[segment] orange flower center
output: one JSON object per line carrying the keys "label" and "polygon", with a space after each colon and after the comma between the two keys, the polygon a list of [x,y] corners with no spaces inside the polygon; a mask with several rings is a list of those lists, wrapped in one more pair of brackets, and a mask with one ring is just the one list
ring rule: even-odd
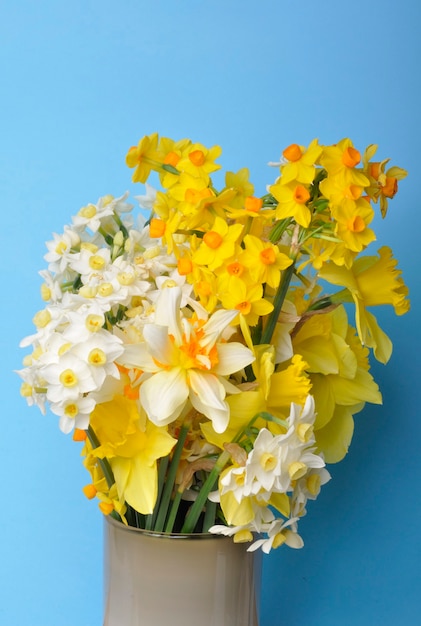
{"label": "orange flower center", "polygon": [[344,192],[345,197],[350,199],[357,200],[361,196],[363,189],[357,185],[351,184]]}
{"label": "orange flower center", "polygon": [[81,429],[75,428],[73,432],[73,441],[80,442],[84,441],[87,439],[87,435],[86,431]]}
{"label": "orange flower center", "polygon": [[213,249],[217,249],[222,243],[223,239],[221,235],[217,232],[215,231],[210,231],[206,233],[205,234],[203,238],[204,243],[210,248]]}
{"label": "orange flower center", "polygon": [[244,315],[246,315],[250,312],[251,308],[251,303],[248,301],[245,301],[238,303],[235,308],[237,310]]}
{"label": "orange flower center", "polygon": [[191,204],[196,204],[206,197],[212,196],[212,190],[208,188],[205,188],[201,190],[197,190],[192,188],[188,188],[185,192],[185,201]]}
{"label": "orange flower center", "polygon": [[378,178],[381,173],[380,166],[380,162],[374,162],[369,164],[369,174],[376,179],[378,179]]}
{"label": "orange flower center", "polygon": [[199,296],[206,297],[210,295],[212,291],[212,287],[211,286],[208,282],[204,281],[200,281],[196,283],[195,284],[195,289]]}
{"label": "orange flower center", "polygon": [[165,232],[166,227],[166,223],[162,220],[158,218],[152,218],[150,221],[150,233],[149,233],[151,238],[158,238],[162,236]]}
{"label": "orange flower center", "polygon": [[305,204],[310,198],[310,194],[307,189],[303,186],[299,185],[295,188],[294,192],[293,197],[296,203],[301,204]]}
{"label": "orange flower center", "polygon": [[353,168],[359,163],[361,159],[361,155],[359,151],[353,147],[349,145],[344,151],[342,155],[342,162],[346,167]]}
{"label": "orange flower center", "polygon": [[183,342],[179,347],[180,352],[184,355],[184,359],[182,359],[182,365],[187,369],[191,368],[204,369],[209,369],[209,367],[201,360],[196,357],[201,356],[205,356],[210,360],[210,369],[218,363],[218,354],[216,346],[213,346],[209,351],[200,344],[200,340],[203,336],[203,331],[199,330],[195,333],[193,333],[188,339],[184,334],[183,338]]}
{"label": "orange flower center", "polygon": [[205,154],[200,150],[196,150],[189,153],[188,157],[192,164],[198,167],[202,166],[205,162]]}
{"label": "orange flower center", "polygon": [[92,499],[96,496],[97,492],[97,491],[96,487],[92,484],[88,484],[83,487],[82,490],[84,494],[88,499]]}
{"label": "orange flower center", "polygon": [[347,227],[350,231],[358,233],[364,231],[366,225],[362,217],[358,215],[357,215],[348,220],[347,225]]}
{"label": "orange flower center", "polygon": [[244,270],[244,266],[238,262],[233,262],[228,265],[226,269],[227,269],[227,272],[231,275],[237,276],[241,276]]}
{"label": "orange flower center", "polygon": [[274,251],[273,248],[267,248],[260,252],[260,260],[261,260],[263,264],[268,265],[274,264],[276,260],[276,256]]}
{"label": "orange flower center", "polygon": [[292,144],[286,148],[283,152],[283,157],[288,160],[292,162],[296,162],[297,161],[301,158],[303,154],[301,149],[299,145],[296,144]]}
{"label": "orange flower center", "polygon": [[167,154],[164,159],[164,164],[171,165],[175,168],[180,159],[180,156],[176,153],[172,151],[168,153]]}
{"label": "orange flower center", "polygon": [[193,265],[190,259],[186,258],[180,258],[178,261],[177,265],[178,273],[182,276],[184,276],[192,272],[193,266]]}
{"label": "orange flower center", "polygon": [[397,193],[398,189],[398,183],[396,178],[392,177],[386,177],[386,181],[384,186],[382,186],[382,193],[385,197],[389,198],[393,198],[396,193]]}
{"label": "orange flower center", "polygon": [[250,196],[245,198],[245,210],[248,211],[252,212],[257,213],[259,212],[263,205],[263,199]]}

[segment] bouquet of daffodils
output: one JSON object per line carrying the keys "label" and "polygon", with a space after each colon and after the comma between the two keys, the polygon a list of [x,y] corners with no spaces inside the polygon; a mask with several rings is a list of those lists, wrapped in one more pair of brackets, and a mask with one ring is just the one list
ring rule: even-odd
{"label": "bouquet of daffodils", "polygon": [[[88,499],[98,498],[100,511],[134,527],[171,533],[209,532],[233,536],[234,542],[250,542],[249,550],[303,546],[297,524],[330,476],[325,465],[339,461],[346,455],[353,433],[353,417],[367,402],[381,404],[381,394],[370,372],[369,353],[385,364],[391,355],[391,342],[369,308],[390,303],[399,316],[408,310],[407,290],[390,249],[384,246],[370,256],[361,253],[377,238],[370,227],[377,204],[383,217],[405,171],[384,161],[372,161],[378,146],[370,145],[362,155],[348,138],[326,147],[313,140],[308,147],[295,144],[285,147],[276,173],[263,196],[257,195],[246,168],[226,173],[224,187],[217,191],[211,178],[222,150],[186,140],[177,141],[152,134],[128,150],[126,160],[136,182],[145,183],[145,194],[135,198],[142,209],[134,216],[126,194],[120,197],[105,196],[79,210],[63,233],[48,241],[42,291],[45,308],[34,316],[36,332],[21,342],[33,350],[23,361],[21,394],[44,413],[47,405],[58,416],[60,429],[82,443],[84,462],[92,480],[83,490]],[[153,187],[146,182],[153,171],[157,180]]]}

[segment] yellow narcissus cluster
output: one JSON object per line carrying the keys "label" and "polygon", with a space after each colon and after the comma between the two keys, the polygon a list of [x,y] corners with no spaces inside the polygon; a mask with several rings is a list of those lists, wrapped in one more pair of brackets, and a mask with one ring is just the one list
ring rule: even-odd
{"label": "yellow narcissus cluster", "polygon": [[[217,190],[211,177],[219,168],[220,146],[208,147],[188,139],[175,140],[153,133],[128,150],[125,163],[133,170],[133,181],[146,184],[146,195],[136,197],[148,220],[140,213],[135,220],[126,194],[117,198],[108,195],[83,207],[61,233],[48,242],[42,290],[45,308],[34,316],[35,333],[21,342],[32,349],[20,371],[23,397],[44,411],[46,405],[58,416],[61,429],[83,443],[84,463],[91,476],[84,495],[99,502],[100,510],[130,525],[156,531],[213,532],[232,536],[266,552],[283,544],[296,548],[303,546],[297,524],[330,476],[325,464],[339,462],[348,451],[354,428],[354,416],[368,403],[380,404],[383,398],[370,372],[369,353],[384,364],[390,357],[393,344],[374,318],[373,307],[389,304],[399,316],[409,310],[408,292],[389,246],[382,246],[375,254],[364,253],[376,240],[373,224],[377,204],[383,217],[406,171],[382,161],[372,161],[378,146],[370,145],[362,154],[347,137],[327,147],[314,140],[308,145],[291,144],[283,150],[276,175],[262,195],[257,194],[247,168],[225,173],[223,188]],[[349,323],[346,305],[355,311],[355,327]]]}

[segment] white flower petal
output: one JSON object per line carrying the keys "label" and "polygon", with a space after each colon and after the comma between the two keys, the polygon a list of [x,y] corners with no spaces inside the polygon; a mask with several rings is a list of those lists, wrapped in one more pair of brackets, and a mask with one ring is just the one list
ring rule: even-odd
{"label": "white flower petal", "polygon": [[174,359],[174,345],[171,341],[168,334],[168,327],[151,324],[145,324],[143,332],[144,337],[148,344],[148,349],[153,359],[156,359],[160,364],[168,365],[172,363]]}
{"label": "white flower petal", "polygon": [[190,396],[190,400],[195,409],[205,415],[212,421],[213,427],[217,433],[221,433],[225,431],[228,425],[229,419],[229,406],[223,399],[225,396],[225,391],[223,386],[217,378],[211,374],[198,373],[193,370],[189,372],[191,389]]}
{"label": "white flower petal", "polygon": [[163,288],[156,303],[155,318],[155,323],[159,325],[168,327],[168,332],[174,336],[177,344],[182,343],[182,335],[180,311],[180,307],[182,295],[181,287],[175,286],[173,287],[167,287]]}
{"label": "white flower petal", "polygon": [[149,418],[155,425],[160,426],[168,424],[175,420],[181,412],[189,395],[189,391],[184,372],[179,368],[173,368],[168,371],[160,371],[143,382],[140,388],[140,401]]}
{"label": "white flower petal", "polygon": [[140,343],[136,344],[129,344],[125,346],[123,355],[117,361],[126,367],[134,367],[139,368],[147,372],[154,372],[160,369],[152,357],[148,350],[148,347],[146,343]]}
{"label": "white flower petal", "polygon": [[201,343],[202,347],[212,347],[232,320],[238,315],[238,311],[228,310],[221,309],[215,312],[204,325],[203,329],[205,336]]}
{"label": "white flower petal", "polygon": [[231,343],[222,343],[218,344],[218,362],[213,370],[216,374],[223,375],[229,375],[235,372],[237,372],[251,363],[255,360],[253,353],[245,346],[237,342],[233,342]]}

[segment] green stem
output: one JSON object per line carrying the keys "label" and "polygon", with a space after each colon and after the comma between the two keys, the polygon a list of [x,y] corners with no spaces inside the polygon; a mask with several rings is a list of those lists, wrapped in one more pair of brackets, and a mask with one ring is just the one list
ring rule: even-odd
{"label": "green stem", "polygon": [[169,462],[169,455],[160,459],[158,471],[158,489],[157,498],[153,513],[146,517],[146,529],[150,530],[154,527],[158,513],[165,481],[166,474]]}
{"label": "green stem", "polygon": [[206,504],[206,508],[203,523],[202,533],[209,533],[209,528],[215,524],[216,513],[217,509],[217,503],[209,500]]}
{"label": "green stem", "polygon": [[[98,458],[99,462],[108,486],[110,488],[114,485],[115,479],[110,465],[108,459],[104,458]],[[86,432],[89,440],[93,448],[97,448],[101,445],[92,427],[90,424]]]}
{"label": "green stem", "polygon": [[181,500],[183,491],[177,490],[174,497],[165,527],[165,532],[171,533],[173,529],[179,507]]}
{"label": "green stem", "polygon": [[163,491],[158,513],[154,527],[154,530],[158,532],[162,532],[164,527],[167,515],[172,493],[175,482],[176,474],[186,438],[189,431],[189,424],[183,424],[180,430],[177,444],[176,444]]}
{"label": "green stem", "polygon": [[214,466],[197,496],[185,519],[181,532],[189,534],[193,532],[205,504],[208,498],[209,493],[214,489],[220,473],[227,463],[230,457],[229,452],[223,451],[217,460]]}
{"label": "green stem", "polygon": [[284,301],[289,287],[290,282],[294,272],[295,264],[295,260],[284,272],[281,281],[274,299],[274,308],[262,333],[260,344],[269,344],[272,338],[282,307]]}

